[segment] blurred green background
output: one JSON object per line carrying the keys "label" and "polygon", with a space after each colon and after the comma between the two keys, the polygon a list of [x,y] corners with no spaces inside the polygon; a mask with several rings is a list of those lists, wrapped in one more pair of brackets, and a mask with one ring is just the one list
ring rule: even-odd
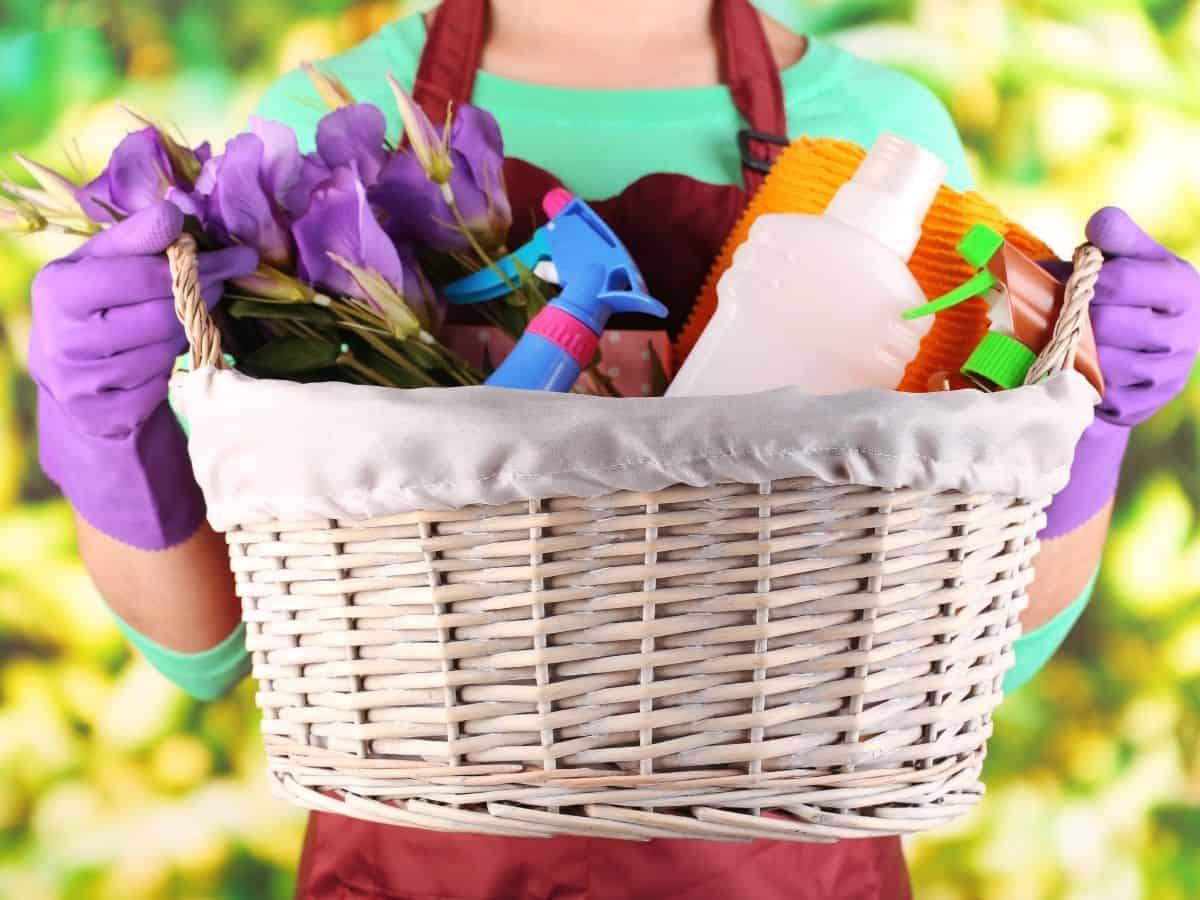
{"label": "blurred green background", "polygon": [[[0,866],[2,898],[266,898],[290,896],[303,816],[267,795],[251,683],[217,704],[193,703],[130,653],[78,562],[68,509],[39,475],[33,455],[31,389],[24,371],[29,283],[38,266],[68,248],[58,238],[0,239]],[[1099,594],[1064,650],[1037,680],[1001,707],[988,764],[989,794],[977,812],[959,826],[909,843],[918,900],[1200,897],[1200,549],[1195,520],[1199,497],[1200,390],[1199,386],[1139,431],[1129,458]],[[766,7],[802,9],[810,28],[863,55],[910,71],[940,93],[962,129],[982,191],[1066,255],[1091,211],[1106,203],[1119,203],[1190,260],[1200,259],[1200,0],[847,0],[811,3],[771,0]],[[354,3],[343,0],[106,0],[0,0],[0,147],[56,164],[79,154],[93,172],[130,124],[114,100],[177,123],[190,138],[220,140],[235,133],[270,80],[302,61],[334,54],[423,3]]]}

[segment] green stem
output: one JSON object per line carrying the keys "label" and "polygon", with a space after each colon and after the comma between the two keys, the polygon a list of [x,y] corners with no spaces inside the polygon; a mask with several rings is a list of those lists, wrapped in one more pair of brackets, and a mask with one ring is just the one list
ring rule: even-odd
{"label": "green stem", "polygon": [[307,338],[317,340],[324,340],[323,336],[310,326],[305,323],[297,321],[293,321],[289,323],[297,335]]}
{"label": "green stem", "polygon": [[338,321],[334,323],[339,327],[365,334],[374,334],[386,336],[390,336],[392,332],[382,329],[347,321]]}
{"label": "green stem", "polygon": [[437,381],[401,354],[397,353],[383,341],[371,334],[366,334],[363,339],[390,361],[430,387],[439,386]]}
{"label": "green stem", "polygon": [[372,383],[386,387],[394,387],[394,384],[359,360],[351,353],[347,352],[340,355],[337,360],[338,365],[347,369],[365,379],[368,383]]}
{"label": "green stem", "polygon": [[[390,336],[391,332],[376,325],[381,320],[371,311],[355,304],[344,301],[334,301],[331,305],[336,312],[343,313],[348,318],[357,319],[361,324],[346,321],[338,323],[342,326],[359,331],[372,345],[389,359],[409,371],[422,373],[421,377],[428,379],[431,385],[437,385],[436,381],[405,357],[388,347],[384,342],[371,340],[372,336]],[[439,364],[452,378],[465,385],[479,384],[482,380],[480,373],[475,372],[443,345],[435,340],[434,344],[421,344],[436,356]]]}

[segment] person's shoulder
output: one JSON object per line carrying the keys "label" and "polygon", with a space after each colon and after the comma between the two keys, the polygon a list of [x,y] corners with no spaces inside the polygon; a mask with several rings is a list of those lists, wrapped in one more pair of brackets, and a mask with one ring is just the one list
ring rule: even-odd
{"label": "person's shoulder", "polygon": [[[389,73],[408,88],[413,82],[425,39],[424,23],[420,15],[412,15],[388,24],[359,44],[335,56],[313,62],[319,70],[337,77],[357,100],[376,104],[387,113],[390,107],[386,77]],[[297,133],[302,149],[311,149],[317,123],[327,110],[305,71],[298,68],[285,74],[270,86],[257,105],[256,116],[286,123]]]}
{"label": "person's shoulder", "polygon": [[949,120],[949,114],[945,106],[934,92],[924,84],[905,72],[859,56],[832,41],[814,41],[814,45],[821,47],[841,73],[841,80],[852,95],[882,114],[902,117],[916,113],[929,114]]}
{"label": "person's shoulder", "polygon": [[933,90],[907,73],[858,56],[830,42],[822,41],[812,43],[828,56],[827,68],[836,73],[835,84],[845,103],[870,124],[868,141],[872,142],[879,134],[892,133],[918,144],[942,158],[949,167],[948,183],[959,189],[971,188],[972,181],[961,137],[947,107]]}

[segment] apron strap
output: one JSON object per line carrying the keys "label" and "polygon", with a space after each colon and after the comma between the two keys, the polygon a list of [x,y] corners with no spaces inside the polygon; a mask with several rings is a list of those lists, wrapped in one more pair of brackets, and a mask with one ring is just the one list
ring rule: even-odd
{"label": "apron strap", "polygon": [[[717,0],[715,10],[721,78],[747,126],[737,134],[747,191],[756,190],[781,147],[787,143],[787,116],[780,74],[759,14],[749,0]],[[421,58],[413,88],[414,100],[437,126],[444,123],[449,103],[460,105],[470,101],[488,32],[489,0],[444,0],[436,11]]]}
{"label": "apron strap", "polygon": [[473,93],[476,73],[480,65],[488,29],[489,10],[488,0],[444,0],[436,10],[420,60],[413,87],[413,99],[436,126],[443,126],[450,103],[458,106],[469,102]]}
{"label": "apron strap", "polygon": [[737,136],[746,190],[752,193],[758,188],[782,146],[788,143],[787,115],[780,72],[757,9],[747,0],[718,0],[716,10],[720,52],[721,78],[729,90],[735,105],[748,127],[740,131]]}

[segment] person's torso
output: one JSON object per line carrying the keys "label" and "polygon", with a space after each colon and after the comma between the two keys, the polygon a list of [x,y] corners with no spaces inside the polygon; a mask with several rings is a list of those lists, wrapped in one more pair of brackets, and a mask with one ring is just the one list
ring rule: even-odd
{"label": "person's torso", "polygon": [[[515,218],[509,244],[518,245],[541,216],[541,199],[548,189],[561,184],[585,197],[625,243],[642,270],[651,293],[670,308],[669,328],[678,329],[704,276],[747,201],[740,183],[757,184],[769,145],[748,135],[765,134],[785,139],[790,128],[786,91],[756,12],[743,0],[717,0],[717,32],[723,85],[671,91],[567,92],[490,78],[478,68],[488,15],[485,0],[447,0],[425,42],[423,22],[410,19],[395,26],[421,56],[412,77],[414,98],[436,124],[451,109],[470,101],[496,114],[506,139],[505,181]],[[762,841],[742,845],[657,840],[645,844],[567,837],[545,841],[425,832],[316,814],[311,821],[298,892],[304,898],[375,897],[410,900],[631,900],[642,898],[749,900],[879,900],[907,897],[909,889],[898,839],[850,841],[831,846]],[[848,57],[818,44],[788,74],[811,85],[837,78]],[[368,63],[374,73],[334,69],[360,100],[376,101],[373,85],[388,66]],[[660,153],[671,146],[670,161]]]}
{"label": "person's torso", "polygon": [[[483,71],[476,75],[472,102],[496,116],[501,128],[507,153],[555,173],[569,189],[588,199],[611,197],[648,173],[665,172],[684,174],[706,183],[740,184],[740,159],[735,136],[742,126],[740,114],[723,85],[655,90],[579,90],[519,82]],[[789,136],[830,137],[870,146],[882,132],[894,132],[944,158],[950,169],[948,183],[963,190],[972,184],[963,147],[948,113],[933,93],[908,76],[851,55],[825,39],[810,37],[804,57],[780,72]],[[428,35],[424,19],[417,14],[389,24],[358,46],[319,65],[340,78],[359,101],[376,104],[386,115],[392,137],[401,135],[399,116],[384,77],[389,72],[411,89]],[[271,86],[257,109],[260,116],[285,122],[296,130],[303,150],[311,150],[323,107],[304,71],[296,70]]]}

